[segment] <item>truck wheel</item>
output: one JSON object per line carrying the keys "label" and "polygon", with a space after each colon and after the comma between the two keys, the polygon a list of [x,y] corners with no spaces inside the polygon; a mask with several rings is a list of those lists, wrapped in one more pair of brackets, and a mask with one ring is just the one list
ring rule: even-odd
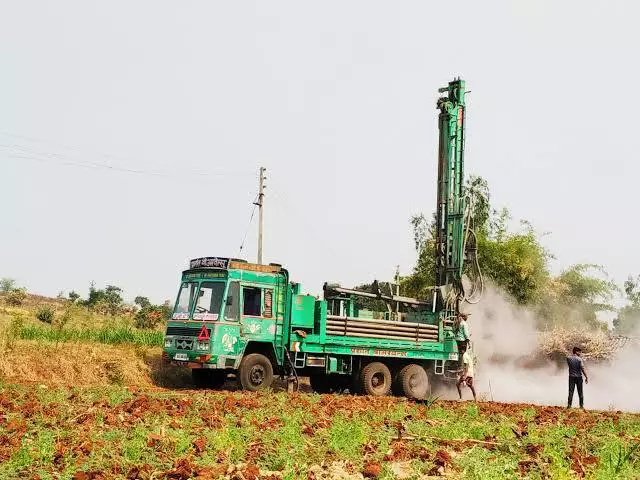
{"label": "truck wheel", "polygon": [[240,384],[243,390],[256,391],[270,387],[273,380],[273,368],[269,359],[264,355],[257,353],[246,355],[241,362],[239,370],[239,376]]}
{"label": "truck wheel", "polygon": [[401,393],[406,397],[410,399],[422,399],[426,398],[429,392],[429,379],[426,372],[422,366],[415,364],[408,364],[399,372],[398,381]]}
{"label": "truck wheel", "polygon": [[384,364],[380,362],[373,362],[366,365],[362,370],[360,378],[361,380],[361,389],[364,394],[375,396],[383,396],[388,394],[391,387],[392,377],[389,368]]}

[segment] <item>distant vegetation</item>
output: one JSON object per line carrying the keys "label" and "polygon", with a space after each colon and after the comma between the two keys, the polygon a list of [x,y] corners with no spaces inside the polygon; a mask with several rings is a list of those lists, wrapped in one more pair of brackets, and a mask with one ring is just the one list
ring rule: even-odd
{"label": "distant vegetation", "polygon": [[162,323],[170,317],[172,308],[167,302],[161,305],[153,305],[147,297],[136,297],[133,305],[125,304],[122,297],[122,288],[108,284],[105,288],[97,288],[92,282],[87,298],[83,298],[73,290],[67,296],[62,292],[55,299],[28,294],[26,289],[18,286],[15,280],[3,277],[0,281],[0,350],[16,340],[32,340],[52,342],[96,342],[104,344],[127,344],[147,346],[161,346],[163,338]]}
{"label": "distant vegetation", "polygon": [[[484,277],[511,296],[518,303],[530,307],[538,319],[540,328],[570,327],[575,328],[608,329],[607,325],[598,320],[597,314],[601,312],[615,312],[616,308],[610,303],[623,289],[629,304],[619,311],[614,326],[616,333],[628,333],[637,328],[640,317],[640,278],[629,278],[622,289],[611,280],[603,267],[596,264],[581,264],[570,266],[555,277],[550,271],[549,262],[554,256],[543,246],[542,237],[528,221],[521,221],[519,230],[513,231],[509,228],[511,217],[510,212],[505,208],[498,210],[491,207],[489,186],[483,178],[471,176],[465,188],[475,199],[471,224],[477,236],[478,258]],[[428,220],[425,215],[420,214],[411,218],[417,261],[412,273],[401,280],[402,290],[405,295],[422,297],[435,280],[435,219]]]}

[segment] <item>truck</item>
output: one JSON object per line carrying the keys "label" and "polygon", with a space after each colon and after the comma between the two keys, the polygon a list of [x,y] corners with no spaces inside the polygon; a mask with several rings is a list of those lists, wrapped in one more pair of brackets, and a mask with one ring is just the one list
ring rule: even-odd
{"label": "truck", "polygon": [[[324,393],[347,391],[377,396],[393,393],[415,399],[426,398],[434,381],[454,379],[458,368],[459,355],[454,333],[454,322],[463,302],[469,298],[463,271],[466,262],[476,263],[475,235],[469,225],[471,200],[465,196],[463,182],[465,107],[465,81],[457,78],[438,91],[443,95],[437,100],[439,133],[435,246],[436,279],[422,299],[401,296],[398,288],[382,289],[376,281],[369,290],[345,288],[337,284],[324,283],[323,298],[303,293],[300,283],[293,281],[288,270],[280,264],[251,263],[241,259],[222,257],[204,257],[191,260],[187,269],[183,271],[175,306],[164,335],[163,356],[164,361],[190,368],[194,384],[199,387],[220,387],[232,373],[243,390],[256,391],[270,387],[276,376],[294,381],[307,376],[314,391]],[[387,312],[375,312],[362,307],[363,299],[376,300],[388,306]]]}

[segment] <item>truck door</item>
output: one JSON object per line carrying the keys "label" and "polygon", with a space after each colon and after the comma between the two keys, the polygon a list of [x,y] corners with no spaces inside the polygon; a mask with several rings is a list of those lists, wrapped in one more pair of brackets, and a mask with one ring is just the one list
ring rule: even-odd
{"label": "truck door", "polygon": [[250,340],[265,341],[272,342],[276,332],[276,326],[273,308],[273,288],[248,285],[242,285],[241,289],[242,307],[242,333]]}

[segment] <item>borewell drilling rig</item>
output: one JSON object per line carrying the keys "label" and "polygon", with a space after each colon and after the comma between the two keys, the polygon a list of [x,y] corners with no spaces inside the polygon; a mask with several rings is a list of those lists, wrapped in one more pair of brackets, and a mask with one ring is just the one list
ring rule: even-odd
{"label": "borewell drilling rig", "polygon": [[[297,381],[300,376],[309,377],[312,388],[321,394],[346,390],[374,395],[386,395],[392,391],[410,398],[422,398],[428,395],[431,381],[448,377],[447,372],[456,372],[459,358],[452,325],[462,303],[477,301],[482,288],[474,283],[467,293],[463,283],[463,269],[467,261],[470,271],[477,267],[475,235],[470,227],[472,200],[465,195],[463,182],[465,107],[465,82],[457,78],[438,91],[444,95],[437,102],[439,113],[439,143],[437,189],[436,272],[435,284],[422,299],[400,296],[398,289],[383,292],[376,281],[370,292],[324,283],[324,299],[301,293],[301,284],[291,281],[289,272],[279,264],[253,264],[244,260],[222,257],[205,257],[194,259],[183,273],[177,300],[165,333],[163,355],[164,360],[191,368],[194,383],[199,386],[219,386],[233,373],[243,389],[254,391],[270,387],[275,374]],[[373,299],[384,302],[388,307],[386,312],[376,312],[359,307],[358,299]]]}

